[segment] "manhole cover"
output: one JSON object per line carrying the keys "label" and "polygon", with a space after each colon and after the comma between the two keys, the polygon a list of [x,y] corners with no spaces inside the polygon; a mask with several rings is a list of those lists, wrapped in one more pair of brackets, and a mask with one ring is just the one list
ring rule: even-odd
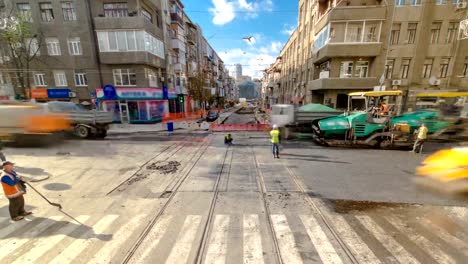
{"label": "manhole cover", "polygon": [[50,183],[45,185],[44,184],[44,188],[48,190],[58,191],[71,189],[71,186],[67,184],[61,183]]}

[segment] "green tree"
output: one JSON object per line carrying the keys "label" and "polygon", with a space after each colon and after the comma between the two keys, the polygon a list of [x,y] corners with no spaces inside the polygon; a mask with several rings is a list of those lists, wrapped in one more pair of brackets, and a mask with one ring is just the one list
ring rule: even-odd
{"label": "green tree", "polygon": [[211,91],[204,88],[209,85],[207,84],[203,75],[201,72],[198,72],[196,76],[189,78],[187,87],[188,93],[192,98],[194,100],[198,101],[199,105],[200,108],[204,108],[204,106],[206,102],[211,95]]}
{"label": "green tree", "polygon": [[6,65],[13,74],[13,84],[20,89],[20,95],[24,96],[30,93],[31,73],[31,69],[38,57],[40,48],[43,42],[41,34],[35,33],[31,23],[21,15],[9,16],[12,22],[4,26],[0,32],[0,44],[4,52],[3,53],[9,57]]}

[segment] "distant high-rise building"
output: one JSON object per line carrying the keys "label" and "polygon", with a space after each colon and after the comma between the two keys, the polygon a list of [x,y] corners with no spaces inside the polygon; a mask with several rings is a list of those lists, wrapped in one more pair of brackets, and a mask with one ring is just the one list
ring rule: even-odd
{"label": "distant high-rise building", "polygon": [[240,64],[235,64],[235,74],[234,76],[236,80],[239,80],[241,78],[242,74],[242,65]]}

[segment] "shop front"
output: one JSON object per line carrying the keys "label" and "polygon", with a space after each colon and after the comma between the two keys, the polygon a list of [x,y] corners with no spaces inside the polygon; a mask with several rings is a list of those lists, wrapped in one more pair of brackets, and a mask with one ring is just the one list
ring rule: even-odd
{"label": "shop front", "polygon": [[115,88],[109,85],[102,88],[97,88],[96,91],[98,105],[100,109],[113,113],[113,121],[116,123],[128,123],[135,124],[154,123],[161,122],[164,114],[168,108],[167,100],[163,100],[163,93],[162,89],[152,88]]}
{"label": "shop front", "polygon": [[[38,102],[59,101],[70,101],[70,99],[75,96],[74,95],[69,88],[35,88],[30,91],[31,95],[30,97]],[[26,92],[28,96],[29,98],[29,90]]]}

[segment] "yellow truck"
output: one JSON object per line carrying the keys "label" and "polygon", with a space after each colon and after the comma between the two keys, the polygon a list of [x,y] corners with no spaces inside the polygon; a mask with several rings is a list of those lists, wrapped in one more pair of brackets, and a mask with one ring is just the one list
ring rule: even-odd
{"label": "yellow truck", "polygon": [[66,115],[62,114],[49,113],[39,104],[27,102],[9,101],[0,101],[0,141],[5,142],[11,142],[17,145],[41,145],[53,142],[57,139],[57,137],[72,129],[70,122]]}

